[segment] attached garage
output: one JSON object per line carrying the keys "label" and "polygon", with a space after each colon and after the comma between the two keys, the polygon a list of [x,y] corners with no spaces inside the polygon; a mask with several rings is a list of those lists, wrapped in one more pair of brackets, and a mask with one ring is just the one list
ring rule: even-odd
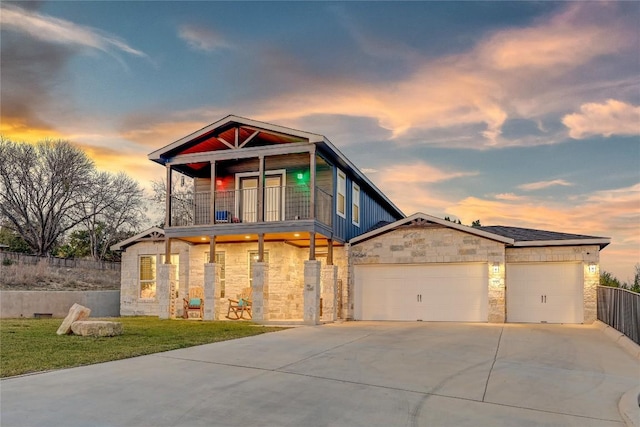
{"label": "attached garage", "polygon": [[356,320],[443,321],[456,321],[483,322],[487,320],[487,263],[468,263],[447,265],[395,264],[361,265],[355,267]]}
{"label": "attached garage", "polygon": [[507,322],[542,323],[583,323],[584,317],[583,300],[584,302],[583,289],[584,277],[582,263],[576,263],[548,262],[550,263],[523,263],[507,264],[506,273],[506,279],[508,284],[506,292],[507,306]]}
{"label": "attached garage", "polygon": [[596,289],[599,279],[599,251],[610,243],[610,238],[580,235],[504,226],[469,227],[418,213],[404,219],[385,225],[354,238],[349,243],[349,291],[350,318],[360,320],[433,321],[555,323],[591,323],[596,320]]}

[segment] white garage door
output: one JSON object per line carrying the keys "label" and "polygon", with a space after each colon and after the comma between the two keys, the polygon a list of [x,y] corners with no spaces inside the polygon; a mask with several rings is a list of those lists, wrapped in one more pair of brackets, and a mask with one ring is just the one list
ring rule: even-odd
{"label": "white garage door", "polygon": [[514,322],[538,323],[542,322],[553,323],[583,323],[583,266],[579,263],[531,263],[529,264],[508,264],[506,268],[506,282],[507,322]]}
{"label": "white garage door", "polygon": [[354,316],[357,320],[446,321],[471,321],[486,322],[488,301],[488,265],[481,263],[471,264],[449,264],[411,265],[388,264],[355,266]]}

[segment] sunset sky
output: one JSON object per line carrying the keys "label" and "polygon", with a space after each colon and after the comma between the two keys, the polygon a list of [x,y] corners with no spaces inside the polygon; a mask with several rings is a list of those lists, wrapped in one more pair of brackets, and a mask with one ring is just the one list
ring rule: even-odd
{"label": "sunset sky", "polygon": [[145,185],[164,174],[163,168],[147,159],[147,154],[231,113],[325,135],[408,215],[418,211],[440,217],[451,216],[467,224],[479,218],[483,225],[506,225],[609,237],[614,242],[601,253],[601,267],[624,280],[633,279],[633,267],[640,257],[640,2],[20,2],[3,1],[0,7],[1,55],[1,133],[12,140],[35,141],[46,137],[67,139],[83,147],[102,170],[125,171]]}

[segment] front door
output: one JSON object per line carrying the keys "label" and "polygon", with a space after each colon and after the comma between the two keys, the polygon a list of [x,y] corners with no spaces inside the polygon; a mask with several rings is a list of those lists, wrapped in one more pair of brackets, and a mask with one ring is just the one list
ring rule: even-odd
{"label": "front door", "polygon": [[241,220],[244,222],[257,222],[257,197],[258,177],[245,177],[240,180],[240,204]]}
{"label": "front door", "polygon": [[278,221],[282,220],[281,216],[282,194],[282,176],[278,175],[268,176],[265,179],[265,193],[264,197],[265,201],[264,221]]}
{"label": "front door", "polygon": [[[264,204],[264,221],[278,221],[282,220],[283,189],[282,185],[283,179],[281,174],[276,175],[267,175],[265,179]],[[258,217],[257,203],[258,199],[258,177],[254,176],[242,177],[240,180],[240,213],[243,222],[258,222]]]}

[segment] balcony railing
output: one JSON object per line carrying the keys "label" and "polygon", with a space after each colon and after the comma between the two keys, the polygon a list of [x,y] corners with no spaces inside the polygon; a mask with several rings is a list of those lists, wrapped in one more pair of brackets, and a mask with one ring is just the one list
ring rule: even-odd
{"label": "balcony railing", "polygon": [[[263,203],[263,221],[267,222],[312,219],[310,190],[307,185],[290,186],[265,187]],[[218,191],[214,192],[214,223],[218,224],[229,223],[253,223],[258,222],[258,188],[249,188],[236,190]],[[211,192],[199,192],[186,195],[171,196],[171,226],[177,226],[208,225],[212,223],[211,218]],[[332,226],[332,196],[319,188],[315,188],[315,219],[328,226]]]}

